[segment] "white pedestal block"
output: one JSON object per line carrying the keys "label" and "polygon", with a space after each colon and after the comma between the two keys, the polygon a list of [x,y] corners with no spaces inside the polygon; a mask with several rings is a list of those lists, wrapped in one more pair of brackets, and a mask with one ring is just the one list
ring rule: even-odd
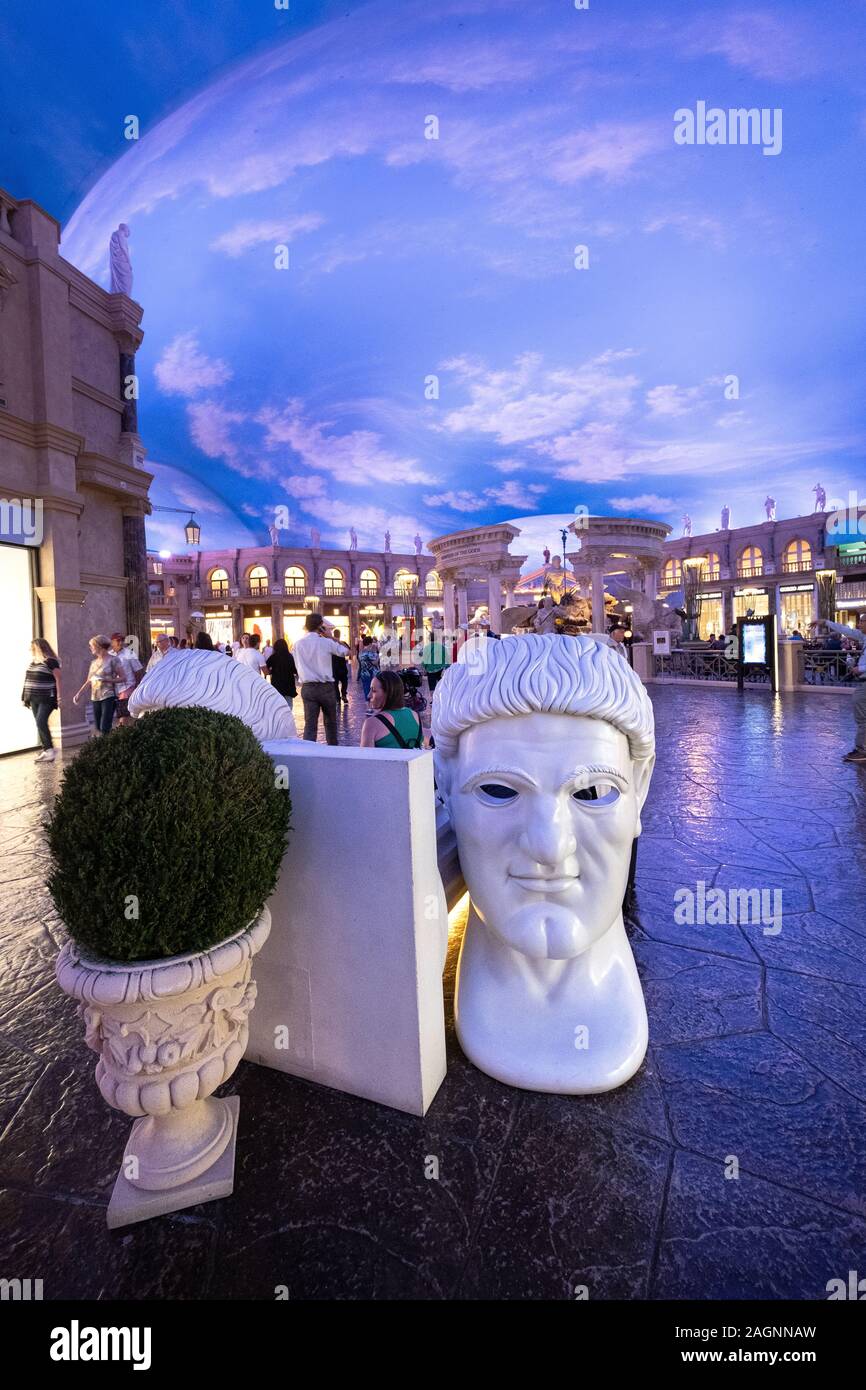
{"label": "white pedestal block", "polygon": [[139,1119],[133,1127],[124,1154],[124,1159],[113,1190],[107,1213],[107,1225],[109,1229],[115,1229],[231,1195],[234,1187],[234,1172],[240,1099],[236,1095],[222,1099],[231,1116],[232,1130],[231,1139],[219,1159],[200,1177],[173,1189],[158,1191],[149,1191],[133,1185],[123,1177],[128,1158],[136,1153],[136,1131],[144,1121]]}
{"label": "white pedestal block", "polygon": [[277,889],[269,901],[273,929],[257,963],[258,998],[251,1018],[247,1059],[415,1114],[424,1115],[445,1075],[445,1027],[441,977],[447,944],[447,908],[438,872],[432,758],[428,751],[365,750],[291,741],[264,744],[277,766],[286,766],[292,802],[292,830]]}

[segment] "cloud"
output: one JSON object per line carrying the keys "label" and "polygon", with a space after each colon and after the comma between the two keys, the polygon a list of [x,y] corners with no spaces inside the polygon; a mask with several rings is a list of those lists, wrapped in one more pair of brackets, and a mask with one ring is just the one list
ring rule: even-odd
{"label": "cloud", "polygon": [[310,422],[304,417],[300,402],[294,401],[281,411],[268,407],[259,412],[256,420],[265,427],[265,447],[273,451],[287,445],[311,468],[329,473],[338,481],[358,486],[387,483],[435,483],[437,479],[421,467],[417,459],[401,456],[384,447],[381,435],[371,430],[357,429],[344,434],[327,433],[327,424]]}
{"label": "cloud", "polygon": [[680,417],[693,411],[701,402],[703,391],[702,387],[684,388],[671,383],[654,387],[647,391],[646,398],[650,416],[659,417]]}
{"label": "cloud", "polygon": [[638,377],[613,370],[621,354],[605,353],[576,368],[551,368],[545,366],[539,353],[527,353],[516,359],[512,367],[502,370],[486,370],[463,358],[452,359],[450,367],[468,387],[469,403],[445,415],[441,428],[452,433],[492,434],[503,445],[548,439],[562,433],[591,411],[605,418],[620,419],[630,411],[639,382]]}
{"label": "cloud", "polygon": [[673,499],[652,493],[645,493],[637,496],[627,497],[612,497],[607,500],[615,510],[634,514],[667,512],[677,509],[677,504]]}
{"label": "cloud", "polygon": [[451,43],[432,47],[418,58],[398,60],[386,80],[394,83],[436,85],[458,93],[477,91],[500,85],[524,82],[534,77],[539,71],[539,56],[531,56],[525,48],[512,47],[487,38],[476,41],[465,41],[458,46]]}
{"label": "cloud", "polygon": [[520,471],[526,468],[526,463],[524,460],[512,458],[506,458],[492,462],[491,466],[498,471],[506,474]]}
{"label": "cloud", "polygon": [[232,258],[238,258],[247,250],[254,246],[265,244],[275,245],[292,241],[297,235],[317,229],[325,221],[320,215],[310,213],[280,220],[242,221],[210,242],[210,250],[223,253]]}
{"label": "cloud", "polygon": [[487,509],[491,502],[504,506],[530,510],[538,507],[538,497],[547,490],[545,484],[531,484],[525,487],[513,481],[509,481],[494,487],[488,487],[479,492],[468,490],[447,490],[440,493],[424,496],[424,504],[431,507],[446,507],[457,512],[473,512]]}
{"label": "cloud", "polygon": [[634,122],[602,122],[592,128],[553,142],[547,154],[547,171],[556,182],[570,185],[591,177],[600,177],[613,182],[621,180],[631,173],[646,157],[668,146],[671,137],[657,123],[647,120]]}
{"label": "cloud", "polygon": [[822,53],[824,35],[795,15],[781,15],[755,9],[744,9],[734,13],[706,15],[685,30],[685,51],[688,56],[719,54],[733,66],[744,69],[757,77],[778,81],[795,81],[809,77],[823,70],[825,63]]}
{"label": "cloud", "polygon": [[224,360],[210,357],[200,351],[196,331],[189,331],[177,335],[164,349],[154,368],[154,375],[161,391],[166,394],[192,397],[202,390],[208,390],[223,384],[233,376],[232,369]]}
{"label": "cloud", "polygon": [[246,414],[228,409],[213,400],[207,400],[187,405],[187,414],[191,437],[195,445],[210,458],[220,458],[236,466],[240,458],[240,448],[232,435],[232,426],[247,421]]}
{"label": "cloud", "polygon": [[648,234],[655,234],[669,228],[680,234],[687,241],[704,245],[708,245],[717,250],[724,250],[727,245],[727,235],[725,226],[717,218],[705,213],[683,211],[665,213],[651,218],[644,224],[643,231]]}

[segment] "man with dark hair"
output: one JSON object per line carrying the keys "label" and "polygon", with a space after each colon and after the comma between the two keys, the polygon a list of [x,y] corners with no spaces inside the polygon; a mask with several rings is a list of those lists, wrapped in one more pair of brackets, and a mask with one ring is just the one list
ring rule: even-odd
{"label": "man with dark hair", "polygon": [[345,646],[333,640],[321,612],[311,612],[305,620],[306,634],[295,642],[292,651],[297,669],[305,715],[304,740],[317,742],[319,712],[323,717],[326,740],[329,745],[337,746],[337,693],[333,672],[332,657],[345,657]]}
{"label": "man with dark hair", "polygon": [[344,704],[348,704],[348,659],[350,652],[349,646],[341,641],[339,629],[333,628],[332,639],[343,649],[341,657],[333,656],[332,661],[333,676],[337,692],[337,703],[341,698]]}
{"label": "man with dark hair", "polygon": [[616,650],[623,659],[628,660],[628,654],[625,642],[626,628],[621,624],[616,624],[609,630],[609,635],[615,645]]}

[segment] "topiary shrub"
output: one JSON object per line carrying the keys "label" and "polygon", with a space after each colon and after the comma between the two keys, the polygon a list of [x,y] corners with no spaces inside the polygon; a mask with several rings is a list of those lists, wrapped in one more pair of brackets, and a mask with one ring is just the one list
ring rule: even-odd
{"label": "topiary shrub", "polygon": [[85,955],[120,962],[163,958],[207,949],[246,927],[255,918],[276,883],[288,834],[291,808],[288,791],[276,787],[273,763],[249,728],[236,717],[199,708],[173,708],[156,711],[87,744],[67,770],[46,830],[53,866],[47,885],[67,930]]}

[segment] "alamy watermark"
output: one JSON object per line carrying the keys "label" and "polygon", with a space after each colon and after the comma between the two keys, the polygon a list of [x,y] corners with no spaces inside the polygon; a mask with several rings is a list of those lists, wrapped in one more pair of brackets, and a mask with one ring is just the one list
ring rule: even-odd
{"label": "alamy watermark", "polygon": [[782,150],[782,108],[730,108],[708,107],[706,101],[698,100],[695,109],[679,108],[674,114],[674,142],[680,145],[761,145],[763,155],[778,155]]}
{"label": "alamy watermark", "polygon": [[775,936],[782,930],[782,889],[754,888],[708,888],[704,881],[698,880],[694,889],[686,887],[677,888],[674,893],[674,922],[680,925],[762,925],[764,935]]}
{"label": "alamy watermark", "polygon": [[16,498],[0,498],[0,541],[35,546],[40,545],[44,539],[43,502],[42,498]]}

